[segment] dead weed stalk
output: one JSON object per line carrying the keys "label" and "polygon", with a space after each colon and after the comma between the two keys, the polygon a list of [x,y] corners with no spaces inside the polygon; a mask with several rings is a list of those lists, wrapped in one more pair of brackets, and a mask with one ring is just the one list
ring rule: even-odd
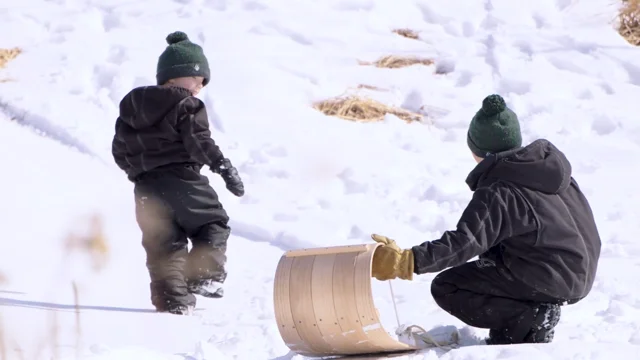
{"label": "dead weed stalk", "polygon": [[419,39],[419,37],[418,32],[411,29],[405,28],[401,28],[397,29],[394,29],[393,32],[404,37],[411,39]]}

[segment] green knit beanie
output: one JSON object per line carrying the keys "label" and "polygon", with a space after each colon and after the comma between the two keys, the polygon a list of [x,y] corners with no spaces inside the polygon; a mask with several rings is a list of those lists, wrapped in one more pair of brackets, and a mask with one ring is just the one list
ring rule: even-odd
{"label": "green knit beanie", "polygon": [[156,76],[157,84],[161,85],[174,78],[194,76],[200,76],[204,77],[203,86],[207,85],[210,79],[210,71],[208,61],[202,49],[199,45],[192,43],[184,32],[177,31],[168,35],[166,39],[168,46],[159,57],[157,67]]}
{"label": "green knit beanie", "polygon": [[488,96],[483,100],[482,107],[475,115],[472,119],[468,130],[467,139],[467,143],[472,152],[478,157],[483,158],[490,153],[496,153],[513,149],[520,147],[522,143],[519,121],[516,114],[506,106],[504,99],[499,95],[494,94]]}

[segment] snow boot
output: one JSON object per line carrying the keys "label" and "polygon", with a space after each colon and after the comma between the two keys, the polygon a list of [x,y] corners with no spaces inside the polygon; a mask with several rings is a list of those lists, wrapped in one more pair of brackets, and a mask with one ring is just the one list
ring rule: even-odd
{"label": "snow boot", "polygon": [[525,343],[549,343],[553,341],[555,332],[554,328],[559,322],[561,314],[561,309],[560,305],[554,304],[541,304],[537,309],[535,318],[530,331],[527,335],[524,340]]}
{"label": "snow boot", "polygon": [[166,307],[166,309],[161,309],[157,311],[163,313],[168,313],[178,315],[193,315],[194,310],[195,306],[175,305],[171,305]]}
{"label": "snow boot", "polygon": [[529,330],[523,338],[513,339],[513,332],[509,329],[490,329],[489,336],[485,341],[487,345],[499,345],[523,343],[549,343],[553,340],[555,331],[553,330],[559,321],[561,313],[561,309],[560,305],[554,304],[540,304],[534,311],[534,319],[530,326]]}
{"label": "snow boot", "polygon": [[188,281],[188,290],[193,294],[195,294],[210,298],[221,298],[225,295],[222,287],[222,283],[211,280],[200,280],[198,281]]}

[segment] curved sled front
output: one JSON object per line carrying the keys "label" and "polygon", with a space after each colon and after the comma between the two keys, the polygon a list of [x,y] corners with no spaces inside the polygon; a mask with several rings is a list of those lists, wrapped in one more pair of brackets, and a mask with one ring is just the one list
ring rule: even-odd
{"label": "curved sled front", "polygon": [[374,251],[381,244],[372,244],[296,250],[286,252],[281,258],[277,267],[274,284],[274,302],[276,319],[280,333],[287,346],[294,352],[304,356],[313,357],[381,353],[415,350],[415,348],[391,337],[380,324],[378,312],[374,305],[371,284],[371,267]]}

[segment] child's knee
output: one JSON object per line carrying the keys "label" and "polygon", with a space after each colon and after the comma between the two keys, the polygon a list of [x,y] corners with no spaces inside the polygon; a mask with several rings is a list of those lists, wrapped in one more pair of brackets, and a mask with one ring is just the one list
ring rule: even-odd
{"label": "child's knee", "polygon": [[432,296],[436,302],[439,306],[444,307],[446,302],[448,301],[444,301],[454,295],[458,288],[451,280],[452,280],[448,272],[450,270],[445,270],[437,275],[433,280],[431,284],[431,292]]}

